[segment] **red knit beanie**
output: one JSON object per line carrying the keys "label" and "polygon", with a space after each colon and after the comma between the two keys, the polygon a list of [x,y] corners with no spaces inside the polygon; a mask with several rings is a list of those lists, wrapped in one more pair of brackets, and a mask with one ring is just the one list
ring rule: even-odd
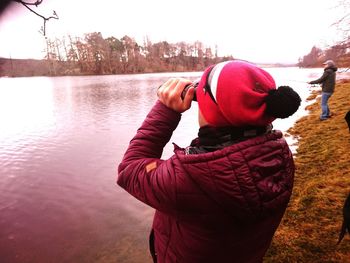
{"label": "red knit beanie", "polygon": [[274,80],[270,74],[264,70],[254,65],[243,61],[236,60],[219,63],[206,69],[203,74],[197,88],[196,94],[200,111],[207,122],[211,125],[216,127],[227,126],[235,126],[237,127],[250,125],[255,126],[264,126],[272,122],[276,118],[266,114],[266,106],[265,99],[270,90],[276,90],[276,85]]}

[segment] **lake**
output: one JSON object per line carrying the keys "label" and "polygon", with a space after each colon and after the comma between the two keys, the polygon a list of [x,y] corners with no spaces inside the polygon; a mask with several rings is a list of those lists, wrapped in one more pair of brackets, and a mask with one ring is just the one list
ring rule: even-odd
{"label": "lake", "polygon": [[[129,263],[152,262],[148,252],[148,237],[154,211],[132,197],[116,185],[117,167],[130,140],[157,98],[156,93],[157,88],[170,77],[178,76],[196,80],[202,73],[170,73],[125,75],[62,77],[0,78],[0,263],[51,262],[112,262]],[[306,81],[319,77],[323,69],[267,68],[279,85],[290,85],[299,93],[304,101],[298,112],[290,118],[273,122],[275,128],[285,131],[299,118],[305,114],[306,99],[310,93],[310,88]],[[194,102],[192,108],[183,114],[182,121],[164,151],[163,158],[169,157],[172,152],[172,141],[183,147],[187,146],[196,135],[198,130],[196,110],[198,106]],[[288,138],[291,147],[295,147],[295,140]]]}

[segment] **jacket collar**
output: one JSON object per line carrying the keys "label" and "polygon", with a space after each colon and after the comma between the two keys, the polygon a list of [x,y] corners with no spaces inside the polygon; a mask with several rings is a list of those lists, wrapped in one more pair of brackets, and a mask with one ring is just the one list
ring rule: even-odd
{"label": "jacket collar", "polygon": [[231,145],[245,140],[251,138],[264,134],[272,132],[272,124],[271,124],[267,126],[259,126],[235,127],[231,126],[223,127],[219,127],[205,126],[200,128],[198,133],[198,137],[192,141],[190,146],[185,149],[186,154],[194,154],[210,152],[218,150]]}

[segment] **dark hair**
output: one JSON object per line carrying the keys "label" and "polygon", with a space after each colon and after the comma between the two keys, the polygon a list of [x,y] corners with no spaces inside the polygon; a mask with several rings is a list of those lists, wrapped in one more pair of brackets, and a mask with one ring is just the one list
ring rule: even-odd
{"label": "dark hair", "polygon": [[287,86],[281,86],[277,88],[279,89],[269,91],[267,97],[265,98],[266,108],[265,112],[266,114],[276,118],[286,118],[294,114],[298,109],[301,103],[301,99],[297,92],[294,91],[291,87]]}

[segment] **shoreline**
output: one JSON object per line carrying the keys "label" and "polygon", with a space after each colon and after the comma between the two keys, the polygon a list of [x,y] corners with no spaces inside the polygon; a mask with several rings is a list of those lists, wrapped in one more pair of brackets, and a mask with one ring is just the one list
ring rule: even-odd
{"label": "shoreline", "polygon": [[346,197],[350,191],[350,135],[348,126],[344,118],[346,113],[350,108],[350,80],[341,79],[337,82],[334,94],[329,101],[329,106],[334,115],[326,121],[319,121],[320,109],[320,103],[319,90],[315,90],[310,96],[311,104],[306,107],[308,114],[299,119],[287,132],[298,139],[298,145],[295,156],[295,165],[296,169],[294,186],[291,199],[285,214],[266,256],[264,262],[349,262],[350,244],[350,237],[347,233],[340,245],[336,245],[342,222],[342,208]]}
{"label": "shoreline", "polygon": [[[294,134],[292,132],[297,122],[310,114],[310,108],[315,104],[319,104],[320,97],[321,93],[321,89],[320,85],[309,85],[309,87],[308,87],[310,91],[308,97],[306,98],[304,104],[303,101],[300,107],[304,107],[300,116],[294,119],[293,122],[291,126],[283,130],[282,131],[295,158],[297,152],[299,141],[299,136]],[[346,69],[341,68],[337,74],[337,78],[336,82],[338,86],[345,83],[350,82],[350,71],[344,70]],[[350,111],[350,106],[349,109]]]}

